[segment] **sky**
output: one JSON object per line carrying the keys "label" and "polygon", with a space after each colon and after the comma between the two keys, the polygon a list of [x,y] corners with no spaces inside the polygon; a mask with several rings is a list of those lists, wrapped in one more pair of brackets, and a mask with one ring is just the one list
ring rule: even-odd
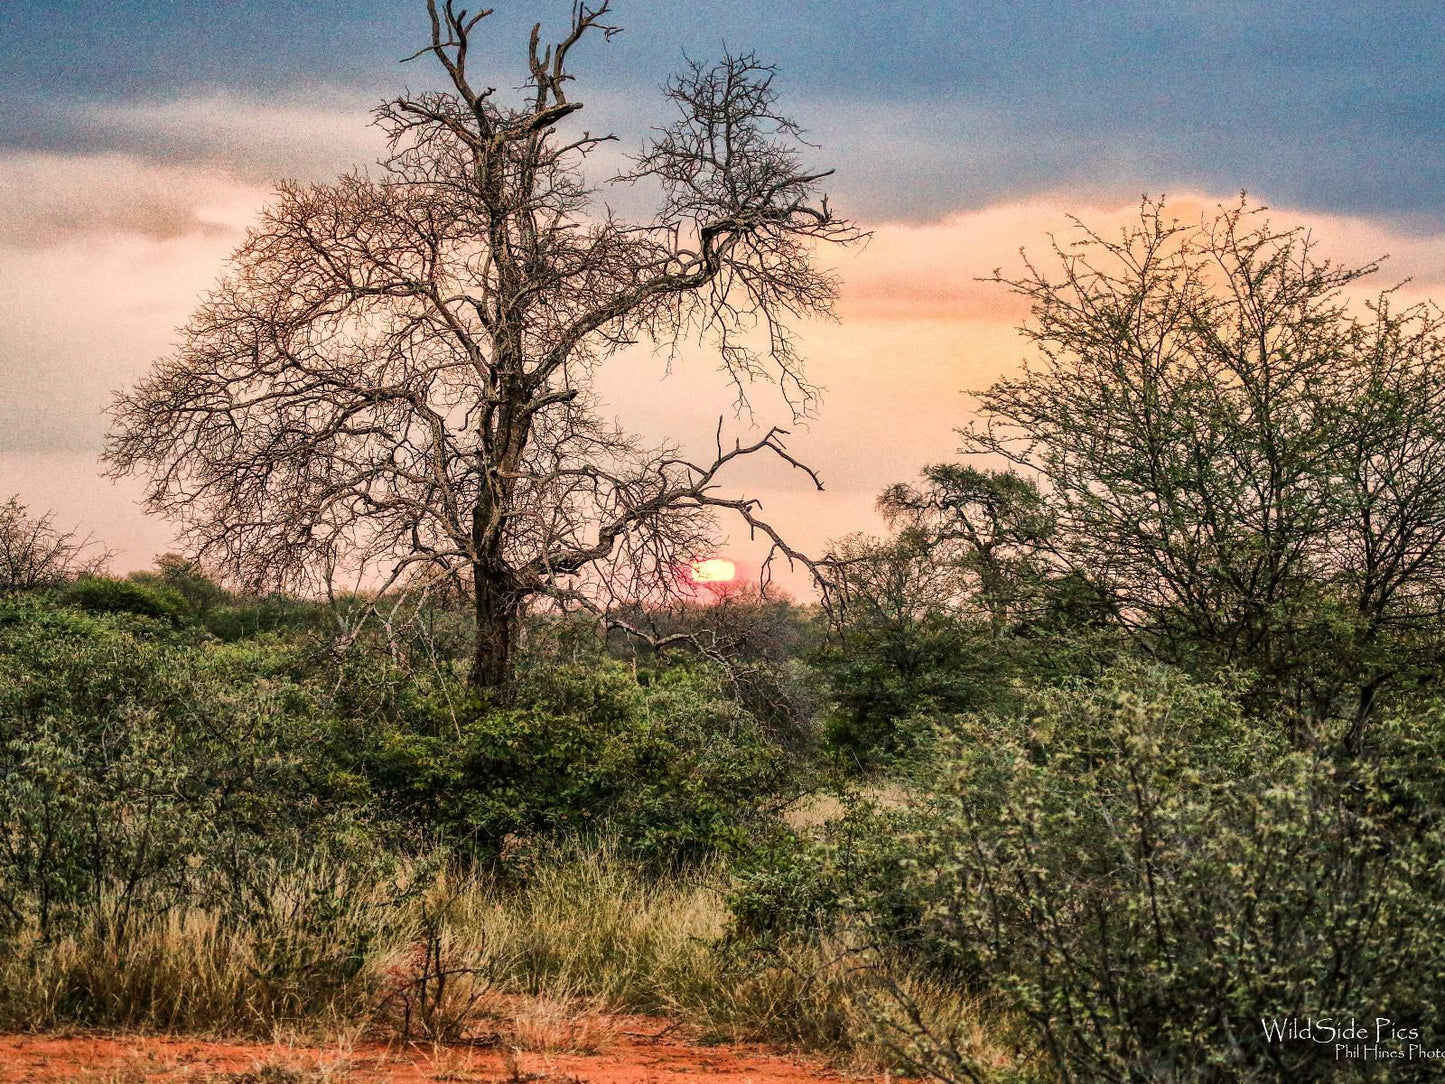
{"label": "sky", "polygon": [[[1435,2],[1022,2],[918,0],[614,0],[617,36],[578,47],[573,88],[589,129],[616,132],[625,151],[667,116],[657,88],[685,59],[751,51],[778,65],[784,105],[808,131],[835,206],[874,233],[868,246],[832,257],[843,283],[837,319],[801,328],[812,379],[827,389],[818,416],[793,432],[791,448],[821,471],[828,490],[815,495],[787,471],[747,471],[736,480],[806,550],[852,530],[881,530],[871,505],[879,489],[953,453],[974,391],[1017,366],[1028,352],[1014,329],[1028,317],[1015,298],[977,278],[1021,267],[1019,251],[1042,252],[1073,215],[1107,229],[1135,214],[1141,194],[1166,195],[1177,213],[1200,213],[1245,191],[1280,225],[1309,226],[1327,253],[1359,263],[1389,255],[1372,289],[1409,277],[1412,296],[1445,298],[1445,6]],[[404,0],[114,0],[106,4],[0,4],[0,489],[105,542],[119,570],[143,567],[172,544],[169,526],[138,511],[139,485],[100,477],[106,403],[160,357],[280,178],[326,181],[381,154],[368,110],[387,95],[437,84],[426,60],[398,63],[425,40],[424,7]],[[709,357],[691,355],[669,375],[655,355],[638,348],[606,368],[598,386],[609,409],[636,431],[704,447],[732,399]],[[515,86],[530,23],[560,29],[567,0],[494,0],[481,51],[501,87]],[[788,422],[782,403],[759,394],[756,423]],[[736,538],[731,548],[745,568],[756,552]]]}

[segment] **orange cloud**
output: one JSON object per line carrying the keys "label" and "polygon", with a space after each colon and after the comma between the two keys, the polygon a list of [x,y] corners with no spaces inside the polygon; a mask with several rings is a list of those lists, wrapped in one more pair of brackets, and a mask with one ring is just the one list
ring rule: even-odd
{"label": "orange cloud", "polygon": [[[1087,202],[1064,194],[996,205],[929,224],[888,223],[875,227],[869,245],[833,261],[845,284],[840,312],[844,319],[970,319],[1020,322],[1027,316],[1027,304],[1004,288],[987,280],[999,269],[1007,276],[1022,271],[1021,248],[1047,268],[1050,233],[1066,244],[1075,230],[1070,214],[1108,237],[1137,219],[1138,202]],[[1324,256],[1356,266],[1388,255],[1373,289],[1409,278],[1412,293],[1438,292],[1445,283],[1445,237],[1438,233],[1408,233],[1373,219],[1271,208],[1267,215],[1279,227],[1301,226],[1309,231]],[[1237,202],[1236,198],[1188,194],[1167,199],[1168,211],[1182,221],[1194,220]]]}

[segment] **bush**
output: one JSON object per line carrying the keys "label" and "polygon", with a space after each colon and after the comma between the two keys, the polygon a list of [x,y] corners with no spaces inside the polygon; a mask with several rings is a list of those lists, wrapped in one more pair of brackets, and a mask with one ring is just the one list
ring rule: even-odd
{"label": "bush", "polygon": [[[1267,1042],[1261,1018],[1385,1015],[1404,1027],[1428,1026],[1445,994],[1445,968],[1433,940],[1445,917],[1445,830],[1402,805],[1398,767],[1385,749],[1376,763],[1337,764],[1285,748],[1279,726],[1245,718],[1226,694],[1156,670],[1115,671],[1095,687],[1038,692],[1017,716],[960,718],[937,736],[935,777],[923,783],[886,896],[864,889],[849,901],[852,914],[886,940],[899,941],[970,988],[995,990],[1028,1021],[1061,1079],[1072,1081],[1175,1081],[1363,1079],[1377,1066],[1340,1061],[1312,1042]],[[943,1079],[975,1079],[946,1039],[922,1029],[912,1035],[920,1062]],[[1426,1079],[1435,1073],[1427,1061],[1394,1062],[1390,1079]]]}
{"label": "bush", "polygon": [[89,613],[35,595],[0,600],[0,933],[34,921],[47,938],[108,908],[123,927],[139,914],[223,897],[238,915],[266,890],[277,866],[304,854],[349,854],[363,867],[447,842],[485,860],[517,856],[531,843],[578,834],[613,833],[638,855],[654,863],[693,862],[734,845],[765,817],[766,798],[783,771],[783,759],[748,712],[724,695],[720,674],[702,665],[673,667],[640,686],[629,667],[604,659],[529,668],[513,706],[483,709],[445,672],[418,675],[363,642],[340,676],[300,642],[265,634],[228,644],[159,616],[162,586],[94,579],[76,585]]}
{"label": "bush", "polygon": [[[812,649],[823,630],[818,615],[754,583],[710,584],[703,598],[655,608],[637,606],[623,611],[622,618],[657,637],[688,636],[694,646],[653,651],[634,636],[616,628],[609,634],[610,648],[617,657],[642,663],[649,670],[691,665],[697,657],[691,651],[704,648],[709,660],[718,664],[726,679],[727,692],[756,720],[769,740],[785,749],[796,762],[809,762],[817,755],[817,685],[815,673],[800,660]],[[595,625],[574,630],[595,641]],[[647,672],[639,669],[639,680],[646,682]],[[553,629],[560,632],[559,622],[549,622]]]}
{"label": "bush", "polygon": [[157,556],[155,570],[134,572],[127,577],[128,581],[145,587],[161,589],[183,600],[189,612],[201,619],[228,600],[229,595],[221,586],[207,575],[198,563],[173,553]]}
{"label": "bush", "polygon": [[277,644],[221,645],[158,632],[156,623],[127,614],[86,614],[29,599],[0,603],[0,929],[35,922],[44,938],[101,910],[122,930],[136,916],[187,901],[224,897],[239,911],[266,889],[275,864],[296,853],[362,852],[352,844],[365,836],[356,781],[338,769],[333,747],[337,731],[322,693],[294,676],[290,654]]}
{"label": "bush", "polygon": [[824,746],[844,766],[864,771],[877,768],[909,753],[917,735],[906,721],[921,714],[967,710],[986,703],[997,677],[999,656],[979,630],[960,620],[935,616],[903,628],[882,626],[845,629],[836,641],[813,655],[813,663],[824,676],[831,708],[823,732]]}
{"label": "bush", "polygon": [[165,620],[174,625],[185,623],[192,615],[187,599],[177,591],[161,583],[142,583],[101,576],[86,575],[79,578],[65,589],[63,596],[67,601],[91,613],[111,613],[132,614]]}
{"label": "bush", "polygon": [[884,808],[875,801],[851,793],[843,801],[843,814],[811,831],[797,831],[780,824],[758,838],[731,866],[732,879],[728,902],[735,937],[743,944],[766,950],[788,942],[832,939],[861,901],[866,901],[871,925],[887,932],[892,945],[903,945],[922,913],[890,889],[899,884],[909,855],[899,843],[915,823],[910,811]]}
{"label": "bush", "polygon": [[16,496],[0,503],[0,594],[51,589],[61,586],[82,573],[98,573],[105,565],[111,554],[96,551],[90,537],[82,538],[74,531],[63,531],[56,528],[54,513],[48,512],[34,518]]}
{"label": "bush", "polygon": [[911,623],[859,622],[839,629],[832,641],[813,653],[811,660],[823,679],[829,704],[822,742],[839,766],[853,773],[874,774],[903,766],[938,719],[964,713],[1016,711],[1022,685],[1066,685],[1097,676],[1121,652],[1117,637],[1092,625],[1083,589],[1074,579],[1062,577],[1039,585],[1040,611],[1028,622],[1018,621],[1005,636],[994,638],[984,623],[954,615],[932,614]]}
{"label": "bush", "polygon": [[223,641],[234,642],[271,633],[308,633],[323,627],[324,611],[319,604],[279,594],[257,596],[236,596],[205,611],[202,620],[207,631]]}
{"label": "bush", "polygon": [[761,821],[764,800],[778,782],[783,760],[750,715],[723,694],[719,674],[704,666],[668,669],[641,686],[626,665],[602,660],[527,669],[512,707],[488,708],[447,695],[446,687],[415,682],[393,690],[387,718],[372,731],[356,765],[396,816],[451,843],[464,845],[483,857],[498,857],[506,846],[540,837],[606,831],[655,862],[693,861],[736,844],[751,824]]}

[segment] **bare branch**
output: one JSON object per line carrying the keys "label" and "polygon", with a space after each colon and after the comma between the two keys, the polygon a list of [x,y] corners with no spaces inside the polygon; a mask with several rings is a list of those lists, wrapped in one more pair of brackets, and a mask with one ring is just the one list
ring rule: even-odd
{"label": "bare branch", "polygon": [[15,496],[0,505],[0,593],[29,591],[59,586],[78,575],[100,573],[113,555],[110,551],[97,550],[91,536],[80,536],[77,531],[62,531],[56,527],[54,513],[46,512],[37,518],[27,514],[27,508]]}

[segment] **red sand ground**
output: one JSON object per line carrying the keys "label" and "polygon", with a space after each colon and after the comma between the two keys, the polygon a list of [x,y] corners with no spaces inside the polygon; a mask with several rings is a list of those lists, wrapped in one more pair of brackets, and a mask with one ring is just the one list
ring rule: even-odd
{"label": "red sand ground", "polygon": [[601,1050],[587,1054],[520,1052],[475,1047],[434,1049],[429,1043],[394,1047],[362,1043],[350,1049],[125,1036],[0,1036],[0,1081],[4,1084],[55,1084],[72,1081],[105,1084],[426,1084],[436,1081],[469,1081],[479,1084],[654,1084],[707,1081],[719,1084],[805,1084],[809,1082],[858,1080],[806,1059],[750,1047],[697,1045],[678,1038],[664,1022],[646,1018],[623,1018]]}

